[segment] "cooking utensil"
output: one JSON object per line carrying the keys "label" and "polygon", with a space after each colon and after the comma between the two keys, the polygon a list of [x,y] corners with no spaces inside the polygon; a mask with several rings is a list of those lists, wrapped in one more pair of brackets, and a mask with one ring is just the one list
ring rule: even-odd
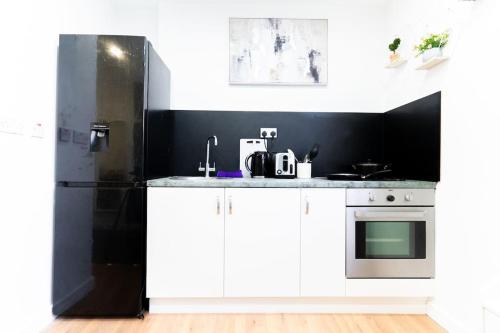
{"label": "cooking utensil", "polygon": [[382,174],[387,174],[392,172],[392,170],[390,169],[384,169],[368,174],[364,175],[360,175],[363,180],[365,179],[372,178],[375,176],[378,176]]}
{"label": "cooking utensil", "polygon": [[362,175],[368,175],[379,171],[386,170],[390,168],[391,164],[383,163],[374,163],[369,160],[366,162],[353,164],[352,167],[358,173]]}
{"label": "cooking utensil", "polygon": [[369,174],[347,173],[342,173],[328,174],[327,177],[328,180],[363,180],[378,179],[379,174],[380,175],[389,174],[393,171],[390,169],[383,169],[385,170],[380,170]]}
{"label": "cooking utensil", "polygon": [[310,152],[305,155],[304,159],[304,163],[308,163],[312,162],[313,159],[318,155],[319,151],[319,143],[318,145],[317,143],[313,145]]}

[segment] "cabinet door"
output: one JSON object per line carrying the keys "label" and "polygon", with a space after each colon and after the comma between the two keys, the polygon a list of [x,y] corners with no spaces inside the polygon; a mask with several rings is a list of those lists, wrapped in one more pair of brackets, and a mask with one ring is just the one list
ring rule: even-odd
{"label": "cabinet door", "polygon": [[301,296],[345,296],[345,189],[301,189]]}
{"label": "cabinet door", "polygon": [[224,189],[214,188],[148,188],[147,262],[147,297],[223,297],[224,225]]}
{"label": "cabinet door", "polygon": [[300,189],[267,188],[263,189],[255,188],[240,189],[226,189],[225,265],[225,280],[224,295],[230,297],[276,297],[299,296],[300,272]]}

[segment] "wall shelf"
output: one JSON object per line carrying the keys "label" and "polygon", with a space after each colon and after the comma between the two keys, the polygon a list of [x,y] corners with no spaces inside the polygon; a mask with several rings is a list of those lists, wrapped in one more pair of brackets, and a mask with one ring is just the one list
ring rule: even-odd
{"label": "wall shelf", "polygon": [[444,56],[437,56],[439,57],[434,57],[423,63],[417,67],[416,66],[416,70],[426,70],[430,69],[447,60],[448,60],[448,57]]}
{"label": "wall shelf", "polygon": [[399,67],[407,62],[407,60],[405,59],[399,59],[399,60],[392,62],[391,62],[384,67],[386,68],[395,68]]}

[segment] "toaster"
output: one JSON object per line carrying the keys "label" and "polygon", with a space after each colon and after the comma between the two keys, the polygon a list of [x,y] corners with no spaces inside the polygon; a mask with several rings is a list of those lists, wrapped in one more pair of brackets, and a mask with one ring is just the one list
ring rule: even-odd
{"label": "toaster", "polygon": [[296,160],[294,154],[289,148],[286,153],[275,153],[273,160],[274,168],[274,172],[273,176],[276,178],[296,178]]}

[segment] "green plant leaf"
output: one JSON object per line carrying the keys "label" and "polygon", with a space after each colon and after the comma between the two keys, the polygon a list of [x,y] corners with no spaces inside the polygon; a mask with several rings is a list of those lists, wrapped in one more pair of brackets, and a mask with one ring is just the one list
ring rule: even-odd
{"label": "green plant leaf", "polygon": [[400,38],[396,38],[392,43],[388,46],[390,51],[395,52],[398,48],[401,42],[401,39]]}
{"label": "green plant leaf", "polygon": [[417,51],[417,57],[425,51],[432,48],[442,48],[446,46],[448,42],[449,37],[449,33],[448,32],[444,32],[440,34],[429,34],[428,36],[424,37],[421,39],[421,43],[415,46],[415,50]]}

